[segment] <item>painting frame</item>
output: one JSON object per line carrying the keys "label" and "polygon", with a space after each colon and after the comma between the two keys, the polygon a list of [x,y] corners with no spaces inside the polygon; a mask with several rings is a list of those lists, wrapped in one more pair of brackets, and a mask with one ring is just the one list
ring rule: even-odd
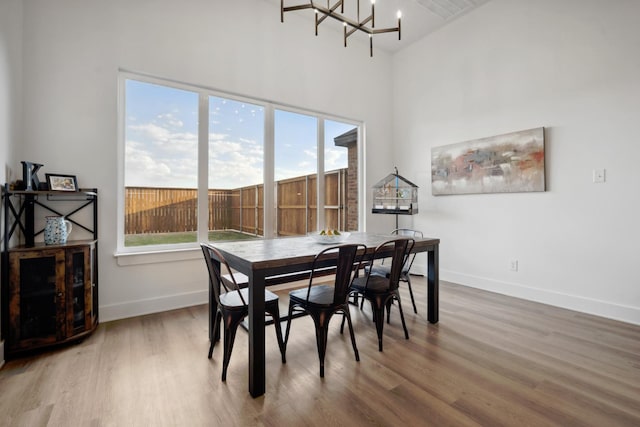
{"label": "painting frame", "polygon": [[445,195],[498,193],[535,192],[546,192],[545,163],[545,149],[544,126],[514,132],[431,148],[431,173],[432,195],[436,196]]}
{"label": "painting frame", "polygon": [[77,177],[75,175],[52,173],[45,173],[46,180],[49,191],[77,192],[79,189],[77,181]]}

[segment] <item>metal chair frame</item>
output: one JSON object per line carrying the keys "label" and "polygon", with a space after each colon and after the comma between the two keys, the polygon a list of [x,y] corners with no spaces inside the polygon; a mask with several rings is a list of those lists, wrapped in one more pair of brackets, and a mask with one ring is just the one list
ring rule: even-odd
{"label": "metal chair frame", "polygon": [[[407,254],[406,258],[404,262],[400,277],[400,281],[407,283],[410,296],[414,312],[414,313],[418,314],[417,307],[412,289],[412,286],[410,276],[410,271],[417,254],[413,253],[411,254]],[[400,228],[392,231],[391,235],[405,236],[414,238],[418,237],[423,239],[423,234],[421,231],[405,228]],[[390,268],[384,264],[384,260],[381,265],[374,265],[372,274],[388,276]]]}
{"label": "metal chair frame", "polygon": [[[355,272],[361,268],[362,258],[366,250],[366,246],[359,244],[347,244],[330,247],[322,251],[315,256],[309,278],[308,287],[289,292],[290,299],[287,324],[284,341],[286,347],[289,336],[291,321],[295,317],[294,312],[310,314],[315,325],[317,348],[320,365],[320,377],[324,377],[324,371],[329,322],[334,314],[338,313],[343,315],[343,321],[339,332],[343,334],[344,320],[348,321],[349,330],[356,361],[360,360],[350,315],[348,299],[349,287]],[[329,263],[334,263],[333,258],[327,256],[332,254],[337,257],[337,263],[335,279],[333,286],[324,284],[314,284],[314,273]],[[358,253],[362,253],[358,259]]]}
{"label": "metal chair frame", "polygon": [[[389,323],[391,304],[397,301],[405,337],[409,340],[409,336],[404,317],[399,289],[400,275],[408,254],[412,251],[415,242],[414,238],[398,238],[381,243],[376,249],[373,257],[365,268],[365,276],[353,278],[350,294],[362,295],[361,308],[366,298],[371,304],[379,345],[379,352],[383,349],[382,339],[383,333],[385,307],[387,312],[387,323]],[[372,265],[378,254],[388,251],[392,248],[391,264],[388,276],[377,275],[372,273]]]}
{"label": "metal chair frame", "polygon": [[[223,362],[222,381],[226,381],[226,375],[238,326],[249,313],[248,304],[248,288],[237,283],[233,273],[226,260],[216,248],[206,243],[201,243],[201,246],[209,274],[210,291],[213,292],[217,306],[215,313],[214,330],[217,330],[222,320],[224,329],[224,339]],[[282,336],[279,313],[278,296],[265,289],[265,312],[272,317],[281,354],[282,363],[286,363],[286,349]],[[211,359],[216,340],[212,339],[207,357]],[[213,256],[220,262],[214,262]],[[224,268],[226,274],[221,273]],[[223,287],[225,292],[221,293]]]}

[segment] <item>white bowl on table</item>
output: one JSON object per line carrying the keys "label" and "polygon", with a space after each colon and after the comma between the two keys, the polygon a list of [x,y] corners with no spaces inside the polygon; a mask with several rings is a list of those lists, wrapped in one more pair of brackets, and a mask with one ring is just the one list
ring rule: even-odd
{"label": "white bowl on table", "polygon": [[339,244],[344,242],[352,234],[345,231],[339,231],[340,234],[328,234],[326,229],[324,234],[319,234],[322,232],[315,232],[309,233],[309,236],[313,238],[317,243],[326,244]]}

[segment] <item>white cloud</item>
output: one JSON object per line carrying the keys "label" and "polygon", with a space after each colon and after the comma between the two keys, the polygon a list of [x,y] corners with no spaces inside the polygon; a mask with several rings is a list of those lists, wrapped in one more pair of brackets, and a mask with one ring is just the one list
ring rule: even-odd
{"label": "white cloud", "polygon": [[224,139],[221,139],[210,142],[211,152],[212,156],[223,156],[226,154],[237,152],[241,150],[243,145],[239,144],[241,143],[228,141]]}
{"label": "white cloud", "polygon": [[255,141],[239,137],[237,141],[228,139],[228,135],[218,135],[219,137],[211,142],[211,149],[209,155],[209,187],[221,189],[226,188],[234,188],[258,184],[263,182],[263,167],[264,151],[263,146]]}
{"label": "white cloud", "polygon": [[325,170],[332,170],[342,168],[346,168],[348,160],[347,157],[347,149],[335,149],[331,148],[333,149],[328,149],[325,153],[325,160],[324,158],[325,166]]}
{"label": "white cloud", "polygon": [[172,132],[171,130],[153,123],[128,126],[129,135],[125,147],[126,158],[125,163],[125,186],[154,186],[194,188],[197,184],[197,134],[189,132]]}
{"label": "white cloud", "polygon": [[169,138],[170,134],[169,130],[152,123],[145,123],[147,124],[133,125],[129,126],[129,130],[130,130],[136,133],[139,133],[144,137],[152,139],[152,140],[165,141]]}
{"label": "white cloud", "polygon": [[222,140],[229,137],[227,136],[229,135],[225,134],[213,133],[209,133],[209,141],[215,141]]}
{"label": "white cloud", "polygon": [[160,122],[167,126],[169,126],[175,128],[180,128],[184,127],[184,122],[181,120],[175,117],[173,114],[169,113],[165,113],[157,116]]}
{"label": "white cloud", "polygon": [[310,157],[313,159],[317,159],[317,149],[315,146],[313,150],[309,149],[305,149],[303,152],[305,155]]}
{"label": "white cloud", "polygon": [[146,186],[155,185],[154,182],[163,182],[171,173],[171,167],[165,163],[159,162],[147,151],[142,148],[144,144],[133,141],[128,141],[125,150],[125,185],[130,186]]}

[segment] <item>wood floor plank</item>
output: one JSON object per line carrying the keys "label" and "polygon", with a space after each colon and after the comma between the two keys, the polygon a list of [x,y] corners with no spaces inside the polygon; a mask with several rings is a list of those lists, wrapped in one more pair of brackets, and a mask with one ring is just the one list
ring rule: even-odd
{"label": "wood floor plank", "polygon": [[[313,322],[308,317],[293,320],[285,365],[281,363],[273,326],[266,326],[266,395],[252,399],[247,390],[248,337],[245,330],[238,331],[226,382],[221,381],[222,343],[215,347],[212,359],[208,359],[208,311],[205,305],[101,324],[93,335],[77,344],[7,362],[0,372],[0,426],[293,426],[423,425],[428,426],[519,426],[523,425],[640,426],[640,327],[443,282],[440,291],[440,323],[433,325],[426,320],[426,279],[416,276],[412,281],[419,313],[412,313],[408,291],[401,289],[410,340],[405,340],[397,308],[393,306],[390,324],[384,324],[384,352],[379,352],[370,307],[351,309],[361,361],[355,361],[348,333],[339,334],[340,315],[331,320],[324,378],[320,378]],[[282,313],[287,311],[288,289],[278,288]]]}

